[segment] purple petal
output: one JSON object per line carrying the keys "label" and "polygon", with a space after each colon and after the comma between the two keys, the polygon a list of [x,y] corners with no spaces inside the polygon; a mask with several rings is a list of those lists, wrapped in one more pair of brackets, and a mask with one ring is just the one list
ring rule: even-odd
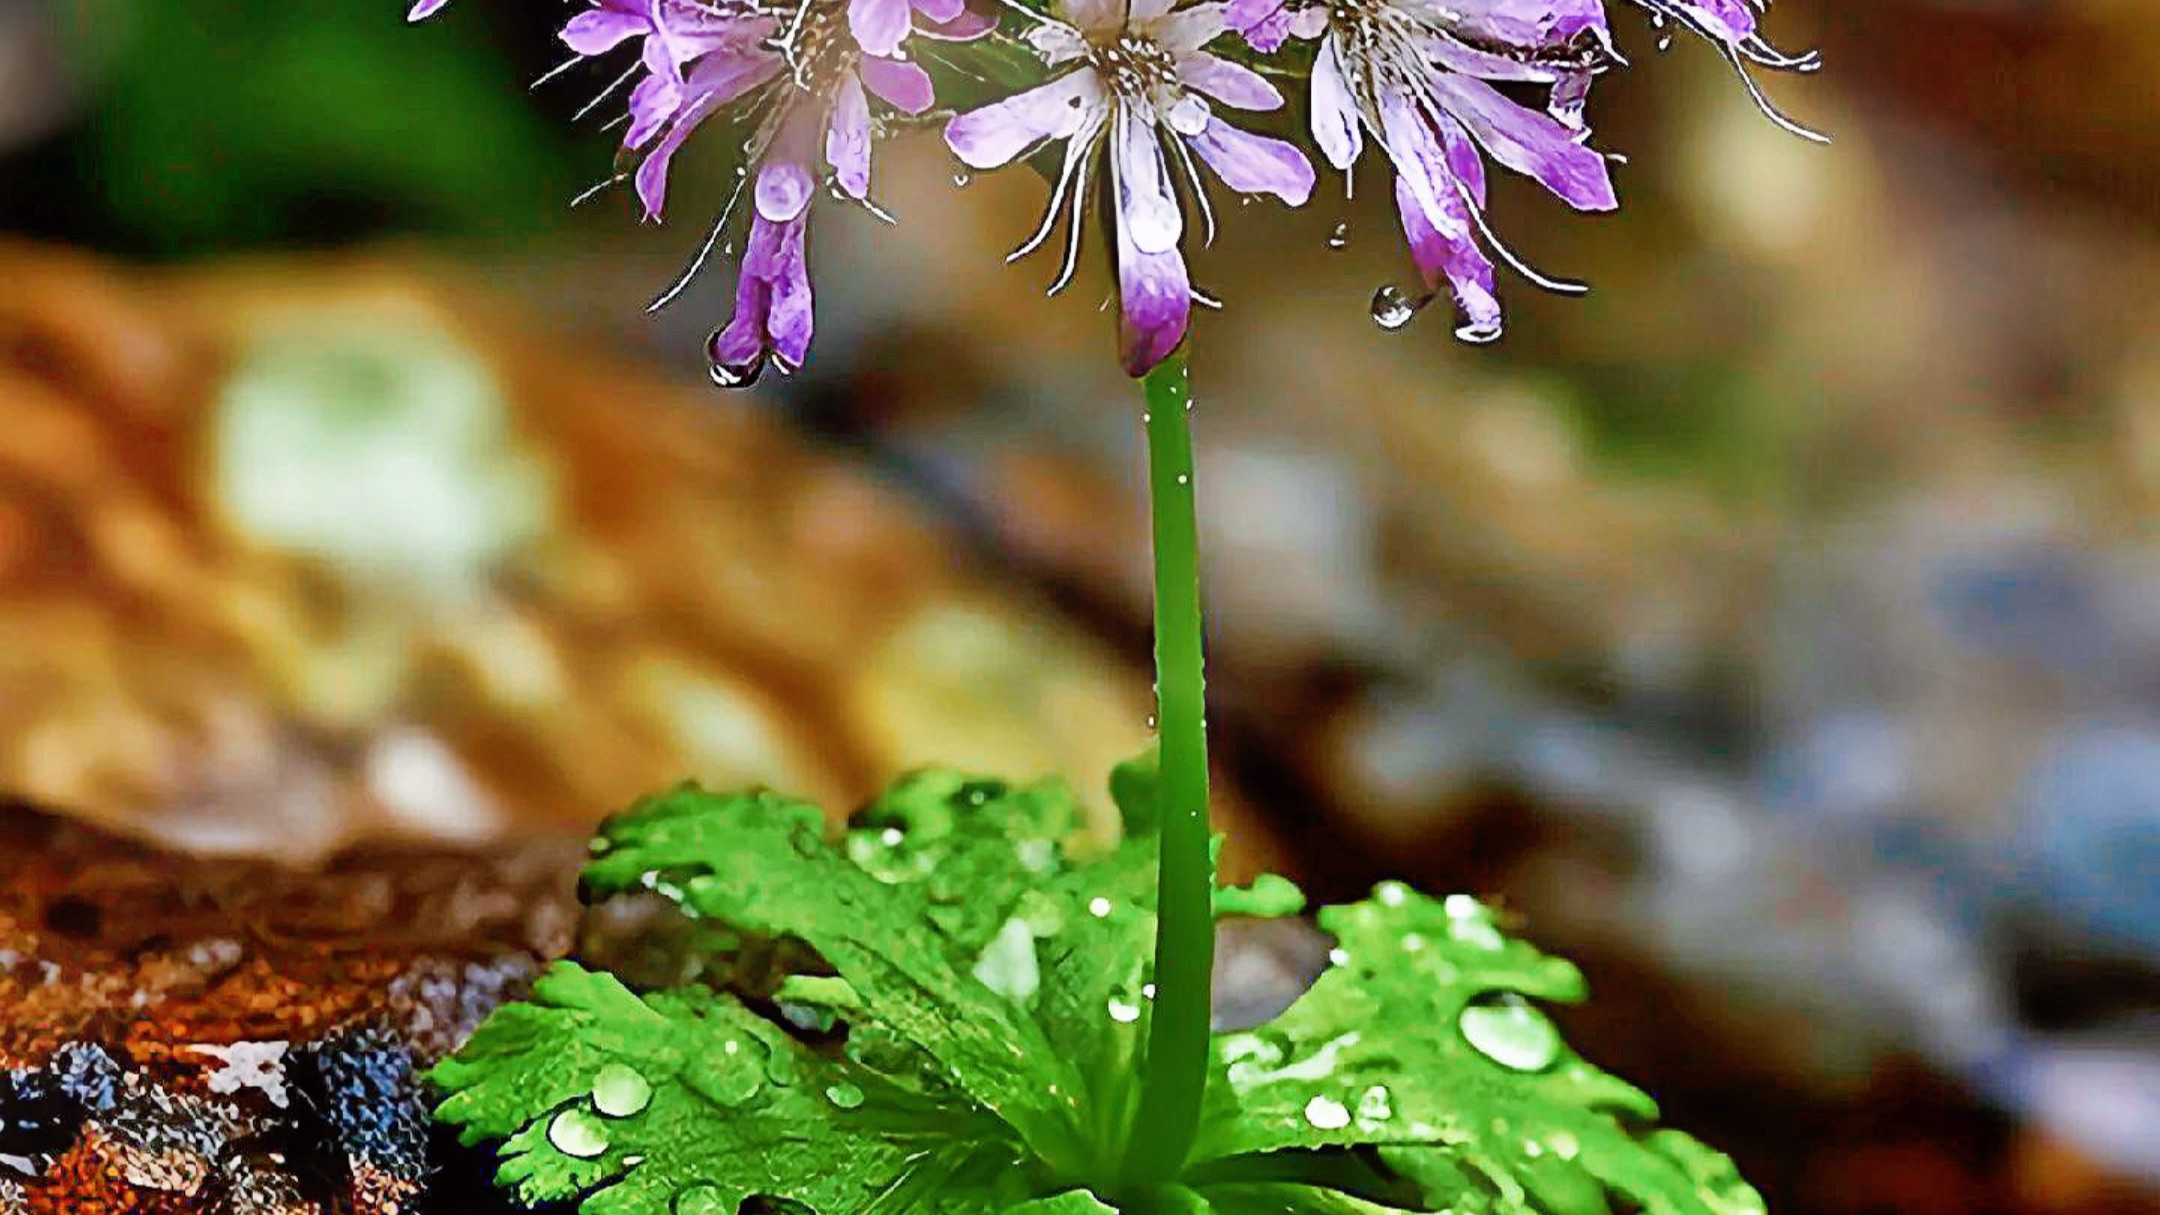
{"label": "purple petal", "polygon": [[1232,107],[1245,110],[1264,111],[1280,108],[1284,102],[1280,92],[1262,76],[1251,69],[1207,52],[1196,52],[1177,61],[1178,78],[1187,86]]}
{"label": "purple petal", "polygon": [[1492,158],[1511,169],[1534,178],[1579,210],[1614,210],[1618,204],[1605,158],[1576,140],[1576,132],[1544,113],[1523,107],[1484,82],[1461,76],[1442,74],[1430,83],[1443,108],[1467,127]]}
{"label": "purple petal", "polygon": [[[1421,205],[1398,177],[1395,187],[1396,200],[1409,249],[1427,287],[1435,290],[1445,277],[1465,321],[1458,333],[1469,339],[1486,340],[1497,336],[1501,325],[1501,309],[1494,292],[1494,266],[1471,237],[1466,210],[1448,235],[1427,222]],[[1464,208],[1461,198],[1451,199],[1452,207]]]}
{"label": "purple petal", "polygon": [[694,99],[670,119],[667,132],[639,166],[635,176],[636,189],[650,219],[659,220],[663,212],[668,172],[672,157],[704,119],[777,73],[782,63],[777,55],[759,50],[747,50],[739,53],[711,55],[699,62],[686,85]]}
{"label": "purple petal", "polygon": [[[1177,58],[1192,54],[1227,31],[1226,3],[1212,2],[1191,5],[1151,20],[1153,38],[1162,49]],[[1136,12],[1134,19],[1136,24],[1142,20],[1138,15],[1141,0],[1134,0]]]}
{"label": "purple petal", "polygon": [[1189,321],[1190,285],[1182,255],[1176,248],[1148,254],[1135,246],[1121,215],[1117,228],[1117,256],[1120,292],[1122,362],[1129,375],[1142,376],[1171,354],[1182,341]]}
{"label": "purple petal", "polygon": [[1212,117],[1207,126],[1187,142],[1230,188],[1244,194],[1268,193],[1295,207],[1309,200],[1315,181],[1315,172],[1300,149],[1285,141],[1249,133]]}
{"label": "purple petal", "polygon": [[1330,36],[1322,45],[1314,66],[1311,79],[1311,128],[1315,141],[1331,165],[1338,170],[1348,170],[1358,158],[1363,144],[1362,122],[1350,89],[1341,60],[1338,40]]}
{"label": "purple petal", "polygon": [[1440,123],[1440,135],[1449,172],[1467,191],[1476,204],[1481,207],[1485,204],[1487,192],[1487,175],[1482,151],[1460,124],[1451,118]]}
{"label": "purple petal", "polygon": [[909,0],[850,0],[848,8],[849,27],[864,54],[872,56],[889,56],[898,50],[909,32],[912,16]]}
{"label": "purple petal", "polygon": [[[1169,14],[1176,4],[1176,0],[1125,0],[1125,24],[1129,27],[1136,27],[1157,21]],[[1194,5],[1184,11],[1193,11],[1210,5]],[[1211,6],[1219,10],[1223,5],[1218,1]]]}
{"label": "purple petal", "polygon": [[1428,223],[1440,228],[1450,223],[1450,211],[1445,201],[1455,195],[1454,178],[1430,121],[1414,100],[1398,92],[1387,92],[1380,97],[1380,142],[1404,186],[1417,201]]}
{"label": "purple petal", "polygon": [[938,40],[960,42],[970,41],[985,36],[998,27],[998,17],[995,11],[966,6],[953,20],[918,27],[918,34]]}
{"label": "purple petal", "polygon": [[417,22],[427,19],[443,8],[448,0],[417,0],[410,7],[407,18],[409,22]]}
{"label": "purple petal", "polygon": [[905,113],[913,115],[927,111],[935,102],[933,84],[928,72],[915,63],[888,59],[865,58],[858,64],[858,71],[864,85],[883,99]]}
{"label": "purple petal", "polygon": [[630,123],[625,132],[623,144],[629,148],[643,147],[674,115],[682,103],[683,86],[663,76],[652,75],[645,78],[633,89],[629,102]]}
{"label": "purple petal", "polygon": [[843,74],[834,99],[826,135],[825,157],[834,170],[836,186],[847,196],[859,199],[868,194],[871,154],[870,112],[861,82],[854,73]]}
{"label": "purple petal", "polygon": [[960,17],[966,6],[966,0],[913,0],[914,10],[935,25],[949,23]]}
{"label": "purple petal", "polygon": [[559,36],[561,41],[579,55],[590,57],[608,53],[632,38],[644,35],[652,29],[650,22],[638,15],[606,9],[590,9],[576,15],[562,29]]}
{"label": "purple petal", "polygon": [[1182,234],[1182,212],[1172,186],[1158,134],[1130,105],[1119,105],[1115,116],[1111,148],[1116,200],[1121,235],[1143,253],[1159,253],[1174,249]]}
{"label": "purple petal", "polygon": [[779,255],[773,268],[773,291],[771,308],[766,327],[775,357],[788,369],[800,367],[806,358],[814,327],[813,301],[804,248],[807,214],[782,226],[778,235]]}
{"label": "purple petal", "polygon": [[1089,115],[1107,104],[1094,71],[1085,69],[1069,73],[1028,91],[955,117],[948,125],[944,137],[955,155],[974,169],[990,169],[1004,166],[1040,140],[1069,137],[1080,129]]}
{"label": "purple petal", "polygon": [[1291,16],[1285,0],[1229,0],[1224,13],[1227,28],[1241,35],[1254,50],[1270,55],[1280,48],[1289,37]]}
{"label": "purple petal", "polygon": [[754,191],[756,210],[760,216],[775,224],[784,223],[800,216],[807,207],[815,189],[815,180],[808,167],[799,161],[783,158],[766,162],[758,171]]}
{"label": "purple petal", "polygon": [[1755,14],[1743,0],[1674,0],[1673,6],[1700,25],[1713,36],[1734,43],[1745,42],[1755,34],[1757,25]]}

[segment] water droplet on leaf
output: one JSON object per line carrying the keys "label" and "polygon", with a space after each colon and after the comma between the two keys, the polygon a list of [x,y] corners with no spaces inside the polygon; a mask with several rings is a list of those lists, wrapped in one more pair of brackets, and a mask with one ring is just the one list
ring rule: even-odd
{"label": "water droplet on leaf", "polygon": [[1139,1021],[1141,1010],[1137,1004],[1113,998],[1108,1001],[1108,1012],[1112,1020],[1121,1024],[1130,1024]]}
{"label": "water droplet on leaf", "polygon": [[600,1156],[608,1150],[609,1140],[604,1125],[585,1109],[572,1107],[559,1112],[550,1123],[547,1135],[550,1144],[565,1155],[581,1159],[592,1159]]}
{"label": "water droplet on leaf", "polygon": [[1350,1110],[1340,1102],[1325,1096],[1315,1096],[1305,1106],[1304,1115],[1309,1124],[1319,1130],[1337,1130],[1348,1126],[1351,1120]]}
{"label": "water droplet on leaf", "polygon": [[1101,896],[1096,896],[1089,901],[1087,908],[1090,914],[1097,918],[1105,918],[1109,916],[1112,906],[1110,900]]}
{"label": "water droplet on leaf", "polygon": [[723,1192],[718,1186],[701,1183],[685,1188],[677,1193],[671,1203],[671,1215],[734,1215],[733,1204],[728,1202]]}
{"label": "water droplet on leaf", "polygon": [[1551,1066],[1559,1056],[1562,1044],[1558,1030],[1544,1013],[1514,992],[1483,996],[1462,1011],[1458,1026],[1468,1043],[1496,1064],[1518,1071],[1537,1072]]}
{"label": "water droplet on leaf", "polygon": [[1385,1121],[1392,1117],[1391,1095],[1385,1086],[1375,1085],[1366,1090],[1361,1097],[1356,1112],[1357,1118],[1361,1121]]}
{"label": "water droplet on leaf", "polygon": [[828,1086],[825,1090],[825,1095],[832,1104],[841,1109],[850,1110],[858,1108],[864,1103],[865,1095],[862,1089],[851,1083],[841,1082]]}
{"label": "water droplet on leaf", "polygon": [[618,1063],[607,1065],[598,1072],[593,1083],[592,1098],[594,1106],[601,1114],[614,1118],[627,1118],[642,1112],[650,1103],[653,1092],[650,1082],[634,1069]]}

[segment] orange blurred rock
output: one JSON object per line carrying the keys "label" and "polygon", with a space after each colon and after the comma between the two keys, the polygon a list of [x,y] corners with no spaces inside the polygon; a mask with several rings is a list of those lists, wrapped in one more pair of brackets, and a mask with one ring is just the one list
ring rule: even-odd
{"label": "orange blurred rock", "polygon": [[262,263],[156,278],[36,249],[0,249],[0,522],[0,791],[200,851],[317,858],[356,838],[389,834],[479,841],[508,829],[579,829],[642,792],[690,775],[714,786],[770,782],[844,811],[904,768],[950,761],[1020,777],[1063,771],[1106,824],[1105,774],[1146,742],[1146,678],[1082,630],[972,575],[944,532],[882,486],[787,432],[746,397],[696,394],[535,325],[488,293],[388,261]]}

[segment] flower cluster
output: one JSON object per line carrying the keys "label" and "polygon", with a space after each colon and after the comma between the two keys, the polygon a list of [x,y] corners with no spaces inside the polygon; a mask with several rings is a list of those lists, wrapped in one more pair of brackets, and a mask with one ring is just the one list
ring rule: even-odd
{"label": "flower cluster", "polygon": [[[1297,144],[1251,131],[1227,115],[1282,110],[1281,79],[1308,89],[1311,145],[1332,169],[1350,173],[1370,140],[1389,169],[1405,240],[1428,294],[1400,302],[1401,316],[1445,290],[1454,300],[1465,340],[1490,341],[1502,330],[1494,257],[1547,288],[1576,289],[1539,276],[1508,253],[1484,215],[1491,164],[1533,178],[1576,210],[1608,211],[1618,206],[1606,156],[1591,147],[1584,106],[1595,78],[1625,64],[1613,41],[1605,0],[592,0],[563,27],[562,40],[580,60],[636,48],[622,142],[635,167],[627,175],[648,218],[662,218],[671,160],[693,133],[712,124],[734,130],[747,163],[705,246],[716,248],[746,193],[750,204],[732,319],[712,336],[709,353],[717,382],[747,384],[769,363],[792,372],[807,355],[814,313],[804,245],[808,215],[821,180],[834,198],[871,207],[872,146],[937,110],[942,83],[925,68],[921,40],[981,44],[951,48],[937,61],[964,66],[969,50],[1032,76],[984,104],[945,117],[944,140],[970,169],[996,169],[1060,142],[1044,219],[1013,257],[1037,250],[1064,224],[1063,261],[1052,292],[1071,280],[1093,198],[1115,254],[1124,366],[1140,376],[1182,343],[1196,293],[1184,257],[1190,207],[1210,240],[1215,219],[1201,165],[1228,190],[1302,206],[1315,190],[1315,169]],[[1751,67],[1808,70],[1814,59],[1777,52],[1757,31],[1759,0],[1628,0],[1655,23],[1697,33],[1732,63],[1767,114],[1800,132],[1768,106],[1749,74]],[[409,19],[431,17],[447,0],[417,0]],[[962,70],[971,92],[999,73]]]}

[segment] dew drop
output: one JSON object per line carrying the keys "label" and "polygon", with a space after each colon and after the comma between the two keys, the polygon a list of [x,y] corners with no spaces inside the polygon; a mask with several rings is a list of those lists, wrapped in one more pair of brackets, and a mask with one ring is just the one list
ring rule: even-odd
{"label": "dew drop", "polygon": [[1458,1025],[1468,1043],[1495,1063],[1513,1070],[1529,1072],[1543,1071],[1557,1060],[1561,1047],[1560,1033],[1546,1015],[1514,992],[1483,996],[1463,1010]]}
{"label": "dew drop", "polygon": [[1349,966],[1352,957],[1347,950],[1337,947],[1331,949],[1329,953],[1329,960],[1331,965],[1339,967]]}
{"label": "dew drop", "polygon": [[1110,914],[1112,907],[1110,900],[1101,896],[1096,896],[1089,901],[1087,908],[1089,914],[1097,918],[1106,918]]}
{"label": "dew drop", "polygon": [[1349,225],[1347,221],[1342,221],[1335,224],[1326,242],[1329,249],[1338,251],[1346,248],[1349,243]]}
{"label": "dew drop", "polygon": [[612,1118],[627,1118],[642,1112],[650,1103],[653,1093],[652,1087],[645,1077],[633,1069],[619,1063],[606,1065],[596,1076],[592,1088],[592,1101],[598,1112]]}
{"label": "dew drop", "polygon": [[1340,1102],[1325,1096],[1315,1096],[1305,1106],[1304,1115],[1309,1124],[1319,1130],[1337,1130],[1348,1126],[1351,1120],[1350,1110]]}
{"label": "dew drop", "polygon": [[1392,1117],[1391,1094],[1385,1086],[1375,1085],[1370,1087],[1362,1094],[1355,1114],[1359,1120],[1368,1122],[1385,1121]]}
{"label": "dew drop", "polygon": [[863,1105],[865,1098],[864,1091],[852,1083],[841,1082],[828,1086],[825,1090],[825,1096],[836,1107],[846,1110],[857,1109]]}
{"label": "dew drop", "polygon": [[1494,925],[1491,911],[1473,897],[1461,894],[1449,895],[1443,902],[1443,909],[1448,918],[1450,936],[1456,940],[1486,950],[1497,951],[1505,948],[1505,940]]}
{"label": "dew drop", "polygon": [[581,1159],[591,1159],[601,1156],[609,1148],[609,1140],[604,1125],[590,1113],[581,1108],[572,1107],[560,1111],[550,1123],[547,1135],[550,1143],[565,1155]]}
{"label": "dew drop", "polygon": [[1146,728],[1152,731],[1158,729],[1159,723],[1159,719],[1156,714],[1151,713],[1147,716],[1146,723]]}
{"label": "dew drop", "polygon": [[965,171],[955,172],[952,178],[953,183],[955,187],[964,188],[970,184],[972,180],[971,175]]}
{"label": "dew drop", "polygon": [[1466,323],[1457,327],[1454,336],[1466,343],[1480,345],[1490,344],[1496,341],[1502,336],[1504,329],[1503,325],[1497,321],[1483,323],[1475,322]]}
{"label": "dew drop", "polygon": [[711,1184],[699,1183],[677,1192],[670,1205],[671,1215],[734,1215],[733,1206],[719,1187]]}
{"label": "dew drop", "polygon": [[1416,297],[1409,296],[1399,287],[1391,284],[1380,287],[1373,296],[1370,309],[1372,318],[1383,330],[1397,331],[1406,326],[1414,316],[1435,297],[1430,293]]}
{"label": "dew drop", "polygon": [[767,358],[762,348],[753,358],[746,361],[725,359],[718,356],[716,350],[723,330],[715,330],[709,338],[707,345],[709,375],[714,384],[725,389],[746,389],[757,383],[765,369]]}
{"label": "dew drop", "polygon": [[1189,474],[1179,473],[1176,478],[1176,483],[1181,486],[1189,485],[1191,482],[1191,478]]}
{"label": "dew drop", "polygon": [[1122,1024],[1131,1024],[1139,1020],[1142,1011],[1137,1004],[1113,998],[1108,1001],[1107,1008],[1112,1021]]}

